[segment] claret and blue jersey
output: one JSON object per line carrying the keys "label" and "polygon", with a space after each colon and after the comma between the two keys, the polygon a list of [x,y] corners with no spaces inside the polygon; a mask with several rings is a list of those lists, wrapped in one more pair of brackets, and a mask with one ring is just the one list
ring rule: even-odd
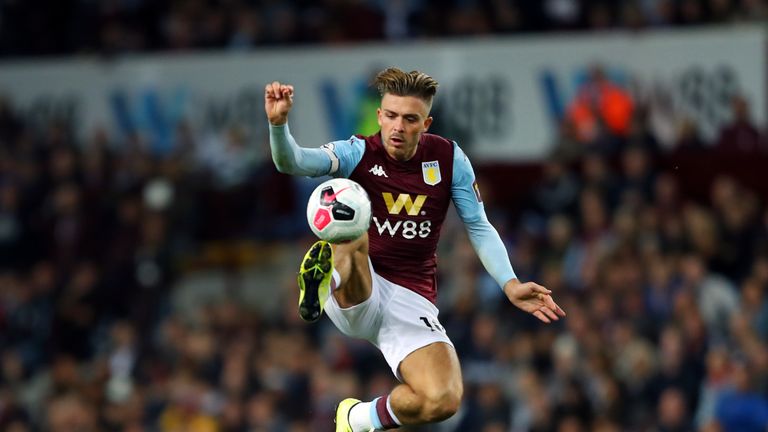
{"label": "claret and blue jersey", "polygon": [[369,231],[369,256],[376,272],[388,280],[418,293],[434,303],[436,299],[436,251],[441,228],[451,200],[468,231],[470,240],[484,266],[500,285],[515,277],[506,250],[497,232],[487,220],[470,162],[457,143],[433,134],[422,134],[415,156],[404,162],[393,159],[386,153],[379,134],[365,137],[354,136],[347,140],[330,142],[319,149],[304,149],[298,146],[290,135],[287,127],[272,126],[270,131],[273,145],[273,156],[278,167],[294,161],[297,166],[286,170],[299,175],[347,177],[361,184],[371,197],[373,218]]}

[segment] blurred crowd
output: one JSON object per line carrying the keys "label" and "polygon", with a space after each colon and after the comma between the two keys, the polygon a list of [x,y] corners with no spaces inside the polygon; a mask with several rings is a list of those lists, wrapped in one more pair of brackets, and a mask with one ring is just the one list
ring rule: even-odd
{"label": "blurred crowd", "polygon": [[[295,265],[312,239],[303,222],[303,200],[316,182],[278,174],[266,156],[266,136],[246,138],[234,127],[214,136],[201,136],[182,123],[170,153],[153,155],[137,136],[116,144],[105,131],[96,130],[87,140],[78,140],[64,123],[33,127],[5,100],[0,103],[0,431],[331,432],[334,404],[350,394],[365,399],[386,393],[395,382],[379,353],[369,344],[344,337],[326,319],[315,325],[302,324],[296,312]],[[536,173],[522,200],[512,202],[497,198],[508,188],[477,164],[486,209],[508,246],[517,276],[550,287],[569,317],[548,327],[509,306],[493,280],[482,269],[454,213],[445,224],[439,257],[441,321],[457,346],[467,388],[461,411],[454,419],[421,431],[764,431],[768,425],[768,215],[764,180],[756,187],[739,176],[765,167],[764,134],[750,121],[737,97],[732,118],[715,142],[687,146],[684,139],[677,149],[722,162],[721,155],[740,155],[754,162],[733,175],[694,171],[693,180],[706,185],[704,197],[686,189],[692,178],[662,163],[672,156],[657,145],[639,107],[595,72],[590,85],[623,109],[600,110],[602,98],[575,99],[549,161],[509,169]],[[730,145],[747,136],[751,146]]]}
{"label": "blurred crowd", "polygon": [[[85,139],[74,136],[71,125],[55,121],[42,125],[21,117],[10,101],[0,97],[0,430],[68,432],[329,432],[335,403],[349,395],[369,399],[387,393],[395,382],[387,365],[372,345],[342,336],[326,318],[314,326],[302,323],[296,311],[295,266],[313,240],[304,222],[304,200],[317,181],[280,175],[270,161],[266,136],[248,136],[237,126],[208,134],[180,122],[168,153],[155,154],[140,135],[116,140],[110,131],[95,130]],[[569,316],[548,327],[510,306],[479,263],[456,215],[449,211],[439,250],[439,317],[455,344],[465,372],[465,397],[460,413],[443,424],[410,430],[450,432],[765,431],[768,426],[768,190],[762,171],[768,162],[766,132],[751,119],[747,98],[734,94],[729,119],[712,140],[702,139],[692,121],[681,125],[671,146],[660,145],[643,104],[595,68],[566,109],[548,161],[504,167],[507,174],[475,162],[486,210],[507,245],[518,277],[550,287]],[[578,29],[638,28],[765,19],[765,0],[649,0],[610,2],[593,0],[503,1],[212,1],[4,1],[0,7],[0,56],[244,47],[311,42],[341,42]],[[744,162],[736,171],[724,169],[733,156]],[[677,166],[679,160],[707,161],[706,165]],[[438,116],[433,131],[442,132]]]}
{"label": "blurred crowd", "polygon": [[1,2],[0,7],[0,56],[83,54],[99,54],[110,55],[143,51],[205,49],[246,49],[263,45],[316,43],[331,44],[379,40],[394,41],[428,38],[573,30],[640,29],[738,22],[762,22],[768,18],[768,2],[764,0],[552,0],[532,1],[510,0],[457,0],[447,1],[425,0],[288,0],[28,0]]}

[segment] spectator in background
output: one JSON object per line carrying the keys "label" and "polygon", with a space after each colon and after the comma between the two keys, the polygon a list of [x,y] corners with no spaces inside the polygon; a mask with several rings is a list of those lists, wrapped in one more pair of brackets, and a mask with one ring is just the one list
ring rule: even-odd
{"label": "spectator in background", "polygon": [[556,137],[552,145],[553,150],[552,155],[565,161],[570,162],[579,158],[588,153],[588,147],[585,143],[581,142],[575,125],[571,118],[566,116],[561,119],[559,125]]}
{"label": "spectator in background", "polygon": [[662,432],[693,432],[693,427],[689,420],[689,404],[686,400],[685,393],[674,387],[670,387],[663,391],[659,399],[657,413],[658,421],[657,426],[653,431]]}
{"label": "spectator in background", "polygon": [[9,268],[19,265],[23,262],[23,258],[30,246],[30,240],[28,230],[21,207],[22,201],[21,192],[17,183],[10,180],[4,182],[0,180],[0,269]]}
{"label": "spectator in background", "polygon": [[654,187],[656,175],[654,171],[652,160],[648,150],[641,146],[633,145],[626,148],[621,154],[621,163],[622,171],[621,188],[619,200],[619,205],[625,205],[632,209],[639,209],[639,207],[652,201]]}
{"label": "spectator in background", "polygon": [[0,143],[4,147],[15,141],[22,131],[23,130],[23,126],[22,122],[12,108],[9,99],[4,94],[0,93]]}
{"label": "spectator in background", "polygon": [[747,319],[751,327],[755,332],[757,337],[761,340],[768,340],[768,300],[765,293],[766,287],[759,279],[753,277],[746,280],[742,283],[741,290],[741,305],[745,319]]}
{"label": "spectator in background", "polygon": [[621,190],[621,186],[606,157],[598,152],[592,151],[585,154],[580,162],[581,170],[581,180],[584,188],[590,188],[598,190],[605,199],[610,209],[614,209],[618,205],[619,195]]}
{"label": "spectator in background", "polygon": [[638,105],[633,111],[631,119],[623,145],[626,147],[635,146],[645,149],[649,154],[654,155],[658,154],[661,150],[660,145],[655,135],[650,129],[649,125],[650,109],[646,106],[642,105]]}
{"label": "spectator in background", "polygon": [[579,191],[579,184],[575,177],[569,170],[567,165],[557,157],[552,157],[544,164],[543,171],[543,179],[536,187],[533,193],[535,203],[543,216],[548,217],[557,213],[574,213]]}
{"label": "spectator in background", "polygon": [[746,188],[742,186],[733,178],[729,176],[719,176],[712,182],[710,194],[711,201],[718,232],[718,240],[717,253],[710,264],[712,269],[723,274],[739,284],[750,270],[749,256],[753,253],[750,247],[753,241],[758,209],[758,199]]}
{"label": "spectator in background", "polygon": [[690,253],[682,258],[681,267],[681,273],[683,281],[683,289],[692,294],[708,330],[712,341],[722,341],[727,340],[728,330],[732,316],[739,311],[738,293],[732,283],[722,276],[710,272],[700,256],[694,253]]}
{"label": "spectator in background", "polygon": [[567,115],[575,125],[580,141],[596,145],[605,151],[614,151],[617,144],[613,137],[625,138],[629,132],[634,110],[634,103],[629,93],[608,78],[602,66],[594,65],[590,71],[587,79],[577,91],[576,95],[567,110]]}
{"label": "spectator in background", "polygon": [[706,355],[705,362],[705,374],[701,383],[701,395],[700,402],[695,412],[694,423],[700,430],[714,423],[715,409],[716,404],[722,393],[727,387],[731,365],[727,347],[723,345],[715,345],[710,348]]}
{"label": "spectator in background", "polygon": [[70,432],[74,431],[85,432],[95,432],[99,430],[97,419],[98,415],[94,407],[87,401],[75,393],[67,393],[53,399],[48,406],[47,412],[48,426],[47,430],[51,432]]}
{"label": "spectator in background", "polygon": [[723,432],[764,432],[768,426],[768,401],[764,395],[754,389],[754,378],[755,370],[753,365],[743,358],[738,358],[733,364],[733,368],[731,372],[732,388],[725,391],[716,403],[715,410],[715,418],[722,428]]}
{"label": "spectator in background", "polygon": [[732,122],[724,127],[720,132],[716,147],[721,150],[730,152],[749,153],[768,152],[768,146],[761,135],[751,118],[748,103],[744,96],[737,95],[732,98],[731,104],[732,110]]}
{"label": "spectator in background", "polygon": [[675,148],[681,150],[702,150],[705,146],[704,141],[701,139],[697,125],[691,118],[683,118],[677,126],[676,135]]}

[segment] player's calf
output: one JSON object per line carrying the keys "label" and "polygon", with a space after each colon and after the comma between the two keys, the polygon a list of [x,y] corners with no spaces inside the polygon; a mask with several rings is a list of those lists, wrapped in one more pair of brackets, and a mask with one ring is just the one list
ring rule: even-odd
{"label": "player's calf", "polygon": [[352,242],[334,245],[334,266],[341,282],[334,292],[334,296],[341,307],[346,308],[361,303],[370,297],[372,288],[372,277],[370,271],[368,257],[368,237],[367,233]]}

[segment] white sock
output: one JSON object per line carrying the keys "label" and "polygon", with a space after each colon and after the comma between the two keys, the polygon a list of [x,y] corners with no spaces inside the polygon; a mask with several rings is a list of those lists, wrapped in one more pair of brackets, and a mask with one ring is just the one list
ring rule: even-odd
{"label": "white sock", "polygon": [[356,405],[350,410],[349,415],[350,426],[352,427],[353,432],[368,432],[375,428],[374,427],[371,417],[372,402],[361,402]]}

